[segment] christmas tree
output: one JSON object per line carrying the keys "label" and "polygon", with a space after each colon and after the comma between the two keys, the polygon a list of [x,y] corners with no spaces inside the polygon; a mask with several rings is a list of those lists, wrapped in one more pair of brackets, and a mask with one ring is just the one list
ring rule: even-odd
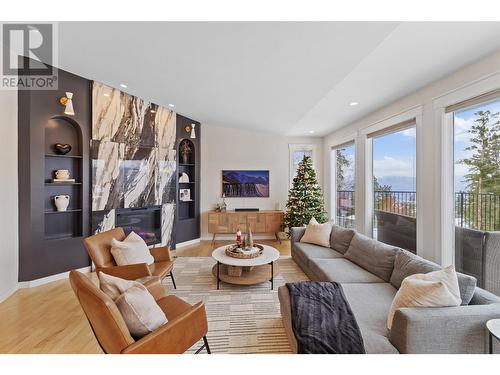
{"label": "christmas tree", "polygon": [[299,164],[296,175],[293,180],[293,185],[289,192],[289,197],[286,205],[287,209],[284,219],[285,228],[299,227],[309,223],[310,219],[314,217],[319,223],[323,223],[327,221],[327,215],[324,206],[324,200],[322,192],[317,180],[316,173],[313,167],[311,156],[305,156]]}

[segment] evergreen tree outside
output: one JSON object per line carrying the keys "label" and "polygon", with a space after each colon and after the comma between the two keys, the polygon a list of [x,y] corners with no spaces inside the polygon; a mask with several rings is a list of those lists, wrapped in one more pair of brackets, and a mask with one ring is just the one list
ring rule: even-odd
{"label": "evergreen tree outside", "polygon": [[309,223],[310,219],[314,217],[319,223],[323,223],[328,220],[326,212],[324,208],[324,199],[321,188],[318,183],[316,173],[314,169],[311,157],[305,155],[299,165],[297,171],[296,175],[293,180],[292,188],[289,191],[289,197],[286,205],[287,209],[284,219],[284,224],[286,228],[299,227]]}
{"label": "evergreen tree outside", "polygon": [[[498,228],[494,228],[495,218],[491,217],[498,213],[499,208],[495,200],[492,201],[486,194],[500,195],[500,127],[499,112],[493,113],[488,110],[485,111],[481,110],[474,113],[475,118],[474,123],[468,131],[471,145],[464,150],[472,152],[471,156],[458,161],[457,163],[464,163],[468,168],[469,172],[464,176],[467,187],[473,195],[467,195],[465,201],[457,201],[457,205],[464,205],[469,208],[462,211],[469,226],[484,230],[498,230]],[[494,220],[485,220],[488,218]]]}

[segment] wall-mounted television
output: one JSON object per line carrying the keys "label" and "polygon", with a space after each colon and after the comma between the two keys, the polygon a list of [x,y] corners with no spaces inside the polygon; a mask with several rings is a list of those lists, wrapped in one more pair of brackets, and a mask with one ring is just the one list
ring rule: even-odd
{"label": "wall-mounted television", "polygon": [[233,197],[244,198],[260,197],[265,198],[269,198],[269,170],[222,170],[222,192],[225,197],[229,198]]}

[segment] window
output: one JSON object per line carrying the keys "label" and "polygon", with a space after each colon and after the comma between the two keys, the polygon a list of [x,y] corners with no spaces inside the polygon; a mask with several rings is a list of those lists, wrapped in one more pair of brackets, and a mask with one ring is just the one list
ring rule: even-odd
{"label": "window", "polygon": [[334,222],[338,225],[348,228],[354,228],[355,222],[355,146],[353,142],[332,149],[331,153],[332,171],[332,178],[334,182],[332,185],[334,189],[332,192],[332,213]]}
{"label": "window", "polygon": [[471,275],[477,278],[478,285],[500,296],[500,113],[500,94],[495,97],[479,103],[475,100],[447,108],[447,112],[452,114],[453,126],[453,152],[454,174],[453,178],[454,190],[454,259],[456,270]]}
{"label": "window", "polygon": [[416,237],[417,233],[416,224],[416,200],[417,196],[416,185],[416,128],[414,119],[391,129],[369,135],[372,139],[373,203],[372,224],[373,238],[385,243],[400,247],[416,253]]}
{"label": "window", "polygon": [[316,172],[318,172],[316,162],[316,145],[312,144],[289,144],[290,158],[290,170],[289,187],[293,186],[292,185],[293,179],[295,177],[297,169],[299,164],[303,159],[304,156],[308,156],[312,158],[313,164],[315,168]]}

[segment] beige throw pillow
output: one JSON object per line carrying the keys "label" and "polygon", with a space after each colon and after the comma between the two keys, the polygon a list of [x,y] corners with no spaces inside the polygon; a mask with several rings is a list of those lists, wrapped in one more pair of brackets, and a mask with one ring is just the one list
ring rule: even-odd
{"label": "beige throw pillow", "polygon": [[389,311],[387,322],[387,326],[390,331],[396,310],[405,307],[440,307],[459,306],[461,303],[460,293],[457,275],[452,265],[446,268],[424,274],[415,274],[407,277],[403,280],[400,288],[396,294]]}
{"label": "beige throw pillow", "polygon": [[123,279],[121,278],[106,274],[103,272],[99,272],[98,275],[100,289],[114,301],[122,294],[127,290],[136,285],[141,285],[141,283],[137,281]]}
{"label": "beige throw pillow", "polygon": [[101,290],[111,298],[115,302],[131,334],[136,337],[142,337],[167,323],[168,321],[164,313],[158,305],[154,298],[142,284],[136,281],[128,280],[123,279],[100,272],[98,276]]}
{"label": "beige throw pillow", "polygon": [[139,284],[128,289],[115,300],[115,302],[132,336],[137,337],[142,337],[155,330],[168,322],[167,318],[152,296],[143,285]]}
{"label": "beige throw pillow", "polygon": [[150,264],[154,263],[154,259],[149,250],[148,246],[142,238],[134,232],[131,232],[123,241],[119,241],[113,238],[111,242],[111,253],[117,265],[120,266],[132,264],[145,263]]}
{"label": "beige throw pillow", "polygon": [[314,244],[319,245],[325,247],[330,247],[330,236],[332,228],[332,223],[328,222],[323,224],[319,224],[314,217],[310,221],[306,228],[305,232],[300,241],[301,242]]}

